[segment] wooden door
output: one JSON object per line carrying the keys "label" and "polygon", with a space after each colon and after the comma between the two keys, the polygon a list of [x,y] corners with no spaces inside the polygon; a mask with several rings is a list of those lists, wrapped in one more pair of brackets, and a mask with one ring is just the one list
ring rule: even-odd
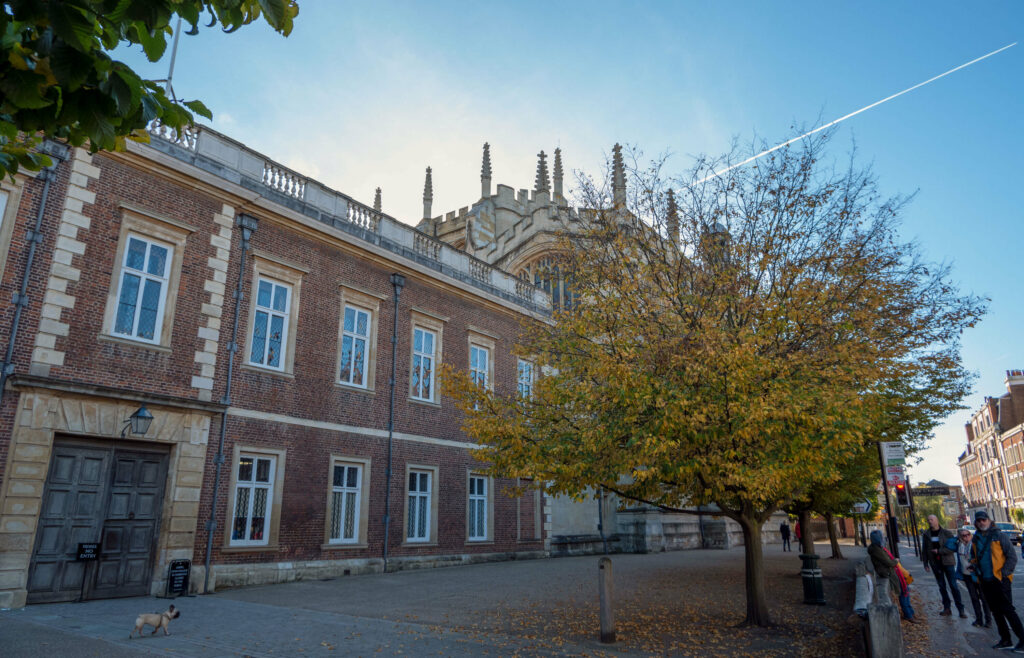
{"label": "wooden door", "polygon": [[88,562],[76,562],[77,544],[99,541],[103,521],[112,452],[108,449],[57,443],[54,447],[44,492],[34,548],[28,576],[28,603],[38,603],[75,600],[79,597]]}
{"label": "wooden door", "polygon": [[104,598],[145,595],[149,593],[155,549],[158,540],[167,467],[167,454],[122,450],[114,452],[105,518],[103,522],[99,560],[96,569],[96,578],[89,598]]}

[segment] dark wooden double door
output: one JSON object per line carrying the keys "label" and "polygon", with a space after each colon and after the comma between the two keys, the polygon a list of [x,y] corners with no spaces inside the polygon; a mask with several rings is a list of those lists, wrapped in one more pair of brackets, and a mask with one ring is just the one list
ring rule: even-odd
{"label": "dark wooden double door", "polygon": [[[38,603],[77,600],[84,588],[84,598],[105,598],[145,595],[149,593],[155,550],[158,540],[169,453],[156,447],[57,439],[54,445],[28,578],[28,603]],[[93,562],[77,561],[78,544],[99,542],[99,558]]]}

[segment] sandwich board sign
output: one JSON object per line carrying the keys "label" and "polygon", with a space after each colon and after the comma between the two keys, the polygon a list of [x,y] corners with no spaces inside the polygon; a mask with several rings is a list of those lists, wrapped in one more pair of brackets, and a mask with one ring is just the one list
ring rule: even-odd
{"label": "sandwich board sign", "polygon": [[905,465],[906,461],[904,447],[901,442],[881,442],[883,461],[886,467],[900,465]]}

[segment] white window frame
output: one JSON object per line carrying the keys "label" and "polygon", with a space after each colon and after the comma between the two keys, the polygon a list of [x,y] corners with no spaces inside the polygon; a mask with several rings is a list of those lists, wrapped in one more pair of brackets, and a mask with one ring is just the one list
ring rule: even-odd
{"label": "white window frame", "polygon": [[[364,471],[362,464],[335,461],[332,466],[331,473],[331,502],[328,512],[329,544],[359,544],[361,537],[361,518],[362,494]],[[354,495],[351,524],[353,531],[353,537],[343,537],[347,519],[346,515],[348,507],[344,503],[345,498],[350,495]],[[341,511],[338,522],[338,537],[334,536],[332,530],[338,495],[341,497],[342,503]],[[343,477],[341,486],[334,484],[334,474],[338,468],[343,469]],[[348,485],[348,476],[350,468],[356,472],[356,481],[354,485]]]}
{"label": "white window frame", "polygon": [[[285,371],[288,362],[289,334],[289,327],[293,289],[291,284],[260,274],[257,278],[257,286],[253,296],[253,318],[248,347],[248,362],[251,366],[278,371]],[[280,339],[280,353],[278,357],[278,366],[268,364],[269,359],[271,323],[274,316],[280,317],[282,321],[282,331]],[[263,348],[262,361],[253,360],[253,349],[255,345],[255,334],[257,323],[257,318],[260,313],[267,314],[266,334]],[[265,282],[271,285],[271,306],[266,307],[259,304],[259,288]],[[273,308],[273,300],[275,296],[277,287],[283,288],[287,294],[283,311]]]}
{"label": "white window frame", "polygon": [[[468,506],[467,511],[468,523],[467,540],[472,541],[485,541],[489,539],[488,526],[488,501],[489,477],[471,474],[468,480]],[[477,531],[482,529],[482,535]]]}
{"label": "white window frame", "polygon": [[[425,359],[430,359],[430,379],[426,395],[423,394],[423,381],[422,374],[410,379],[410,396],[414,399],[429,402],[434,402],[434,391],[436,387],[437,361],[438,345],[440,333],[430,328],[414,325],[413,330],[412,373],[422,372],[422,364]],[[428,352],[422,349],[416,350],[416,336],[417,332],[432,336],[432,350]],[[421,360],[418,372],[417,359]]]}
{"label": "white window frame", "polygon": [[[277,466],[277,457],[273,455],[243,452],[234,460],[233,467],[234,486],[231,511],[231,524],[228,529],[230,546],[234,547],[251,546],[269,546],[272,527],[273,508],[275,501],[275,481]],[[235,538],[234,534],[238,518],[238,494],[243,489],[248,491],[245,531],[246,538],[251,532],[253,508],[257,490],[266,490],[266,497],[262,539]],[[261,460],[270,461],[268,482],[257,482],[258,465]],[[244,481],[239,478],[242,459],[252,459],[251,479]]]}
{"label": "white window frame", "polygon": [[532,399],[533,394],[535,363],[520,358],[517,362],[517,391],[520,397],[527,399]]}
{"label": "white window frame", "polygon": [[[162,336],[168,289],[171,283],[171,270],[174,264],[175,254],[174,245],[134,232],[129,232],[126,238],[120,266],[112,329],[113,335],[117,337],[152,344],[160,344]],[[146,338],[138,335],[142,306],[141,302],[146,284],[152,281],[161,285],[154,323],[154,333],[152,338]],[[126,278],[129,274],[138,277],[140,281],[135,300],[135,309],[130,333],[119,332],[117,328],[121,298]],[[153,246],[164,248],[167,252],[164,262],[164,272],[159,275],[149,273],[147,267]],[[143,269],[139,270],[128,266],[128,259],[131,253],[130,246],[133,240],[141,242],[146,246],[143,255]]]}
{"label": "white window frame", "polygon": [[[432,521],[431,514],[434,472],[429,470],[409,469],[406,480],[407,488],[407,515],[405,532],[406,542],[411,543],[427,543],[431,541],[431,535]],[[416,490],[410,486],[412,477],[416,477]],[[419,507],[425,510],[420,524]],[[426,486],[422,488],[424,481]]]}
{"label": "white window frame", "polygon": [[486,391],[490,388],[490,380],[491,350],[486,346],[470,343],[470,367],[469,372],[471,380]]}
{"label": "white window frame", "polygon": [[[351,304],[344,304],[341,323],[341,354],[339,358],[338,381],[342,384],[365,389],[369,387],[369,371],[371,366],[374,313],[368,309]],[[354,368],[350,367],[348,380],[341,377],[341,369],[345,366],[343,346],[346,338],[351,338],[353,344],[352,359],[354,367],[354,347],[357,341],[363,341],[363,359],[360,383],[354,383]],[[354,314],[353,331],[345,330],[345,319],[350,309]],[[359,314],[366,316],[366,333],[361,335],[356,330],[359,325]]]}

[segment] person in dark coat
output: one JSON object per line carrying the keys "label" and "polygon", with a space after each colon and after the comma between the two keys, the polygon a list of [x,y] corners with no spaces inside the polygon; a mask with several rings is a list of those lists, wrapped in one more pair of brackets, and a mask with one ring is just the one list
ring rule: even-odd
{"label": "person in dark coat", "polygon": [[783,551],[791,551],[790,540],[790,527],[787,520],[783,520],[780,526],[780,533],[783,545]]}
{"label": "person in dark coat", "polygon": [[[956,578],[956,539],[951,531],[941,526],[936,515],[928,515],[929,528],[922,535],[921,555],[926,570],[934,573],[942,597],[943,609],[939,614],[945,616],[951,615],[951,604],[955,602],[960,618],[967,618]],[[947,583],[951,591],[947,593]]]}
{"label": "person in dark coat", "polygon": [[877,577],[888,579],[892,591],[897,595],[904,618],[907,622],[916,623],[914,611],[911,605],[909,594],[909,585],[904,579],[896,567],[898,562],[884,546],[884,539],[881,531],[875,530],[870,533],[870,545],[867,549]]}

